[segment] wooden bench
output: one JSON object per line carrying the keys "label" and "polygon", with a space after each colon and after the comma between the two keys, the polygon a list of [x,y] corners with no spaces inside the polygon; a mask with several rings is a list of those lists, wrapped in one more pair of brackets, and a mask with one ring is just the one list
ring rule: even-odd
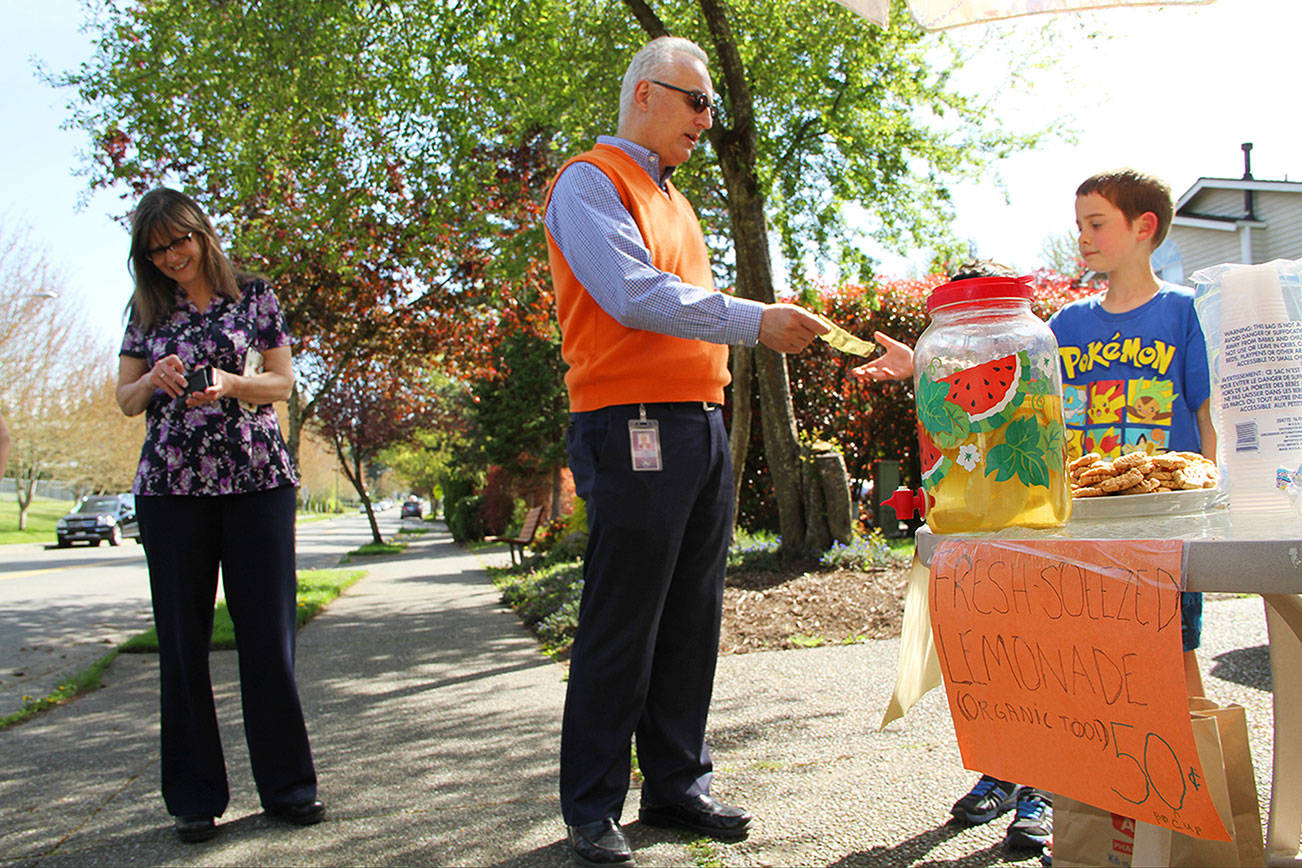
{"label": "wooden bench", "polygon": [[526,514],[519,534],[515,537],[489,536],[484,539],[489,542],[506,542],[510,547],[512,564],[516,565],[516,551],[518,547],[520,554],[520,563],[523,564],[525,547],[531,544],[542,521],[545,506],[538,506],[529,510]]}

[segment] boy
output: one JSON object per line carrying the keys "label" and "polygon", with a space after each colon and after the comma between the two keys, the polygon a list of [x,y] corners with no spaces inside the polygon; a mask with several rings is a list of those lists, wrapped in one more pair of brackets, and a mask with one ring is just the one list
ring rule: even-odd
{"label": "boy", "polygon": [[[1060,346],[1069,460],[1092,450],[1110,458],[1132,451],[1196,451],[1214,459],[1216,440],[1210,414],[1210,385],[1204,340],[1193,306],[1193,290],[1158,281],[1150,265],[1151,254],[1165,237],[1174,213],[1169,188],[1156,178],[1128,169],[1094,175],[1077,187],[1075,207],[1081,257],[1092,270],[1108,274],[1108,289],[1102,294],[1069,303],[1048,321]],[[1017,846],[1046,842],[1052,831],[1052,807],[1040,792],[985,776],[950,810],[958,819],[971,823],[985,823],[1017,804],[1018,815],[1009,828],[1008,843]],[[1182,637],[1188,693],[1192,696],[1204,695],[1195,650],[1200,643],[1202,594],[1182,595]],[[854,370],[855,375],[874,380],[897,379],[913,376],[912,349],[878,332],[875,340],[887,349],[884,355]]]}
{"label": "boy", "polygon": [[[1105,293],[1069,303],[1049,319],[1060,347],[1069,459],[1094,451],[1109,459],[1133,451],[1192,451],[1216,459],[1216,437],[1210,414],[1210,383],[1204,338],[1193,305],[1193,289],[1158,281],[1149,263],[1152,253],[1165,237],[1174,214],[1169,187],[1156,178],[1128,169],[1092,175],[1076,189],[1076,219],[1081,257],[1091,269],[1109,275]],[[1182,595],[1182,633],[1187,684],[1190,696],[1204,695],[1195,650],[1201,642],[1202,594]]]}

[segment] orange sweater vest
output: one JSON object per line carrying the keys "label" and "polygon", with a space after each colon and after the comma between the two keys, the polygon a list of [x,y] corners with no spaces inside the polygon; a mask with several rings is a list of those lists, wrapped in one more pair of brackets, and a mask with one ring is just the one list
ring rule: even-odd
{"label": "orange sweater vest", "polygon": [[[577,279],[549,232],[547,242],[562,340],[562,355],[569,367],[566,378],[572,412],[583,412],[613,405],[647,402],[696,401],[723,402],[723,388],[729,381],[728,346],[697,340],[685,339],[623,326],[601,308]],[[694,285],[714,289],[706,245],[693,207],[670,183],[668,196],[657,187],[644,168],[617,147],[599,144],[590,151],[570,159],[561,170],[578,161],[590,162],[610,178],[639,228],[656,267]]]}

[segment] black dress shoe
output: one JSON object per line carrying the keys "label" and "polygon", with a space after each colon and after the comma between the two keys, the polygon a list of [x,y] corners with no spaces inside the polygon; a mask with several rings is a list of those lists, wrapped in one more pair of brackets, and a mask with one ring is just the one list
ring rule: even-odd
{"label": "black dress shoe", "polygon": [[191,816],[178,816],[175,820],[175,830],[181,841],[188,843],[195,843],[210,839],[217,834],[214,816]]}
{"label": "black dress shoe", "polygon": [[682,803],[662,806],[642,805],[639,812],[640,822],[651,826],[680,828],[725,840],[742,839],[748,834],[751,817],[748,812],[738,807],[723,804],[707,795],[698,795]]}
{"label": "black dress shoe", "polygon": [[267,815],[300,826],[312,825],[318,823],[325,817],[325,805],[320,800],[309,800],[303,802],[282,806],[269,806],[265,808]]}
{"label": "black dress shoe", "polygon": [[567,826],[569,843],[574,853],[587,862],[597,864],[631,864],[633,860],[631,848],[617,822],[611,817],[575,826]]}

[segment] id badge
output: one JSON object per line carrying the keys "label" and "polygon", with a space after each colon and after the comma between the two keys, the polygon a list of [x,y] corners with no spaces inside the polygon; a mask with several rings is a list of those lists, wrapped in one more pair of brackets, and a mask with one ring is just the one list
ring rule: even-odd
{"label": "id badge", "polygon": [[645,413],[645,407],[640,407],[640,418],[628,420],[632,471],[659,471],[663,470],[659,433],[659,425],[657,420],[647,420]]}

